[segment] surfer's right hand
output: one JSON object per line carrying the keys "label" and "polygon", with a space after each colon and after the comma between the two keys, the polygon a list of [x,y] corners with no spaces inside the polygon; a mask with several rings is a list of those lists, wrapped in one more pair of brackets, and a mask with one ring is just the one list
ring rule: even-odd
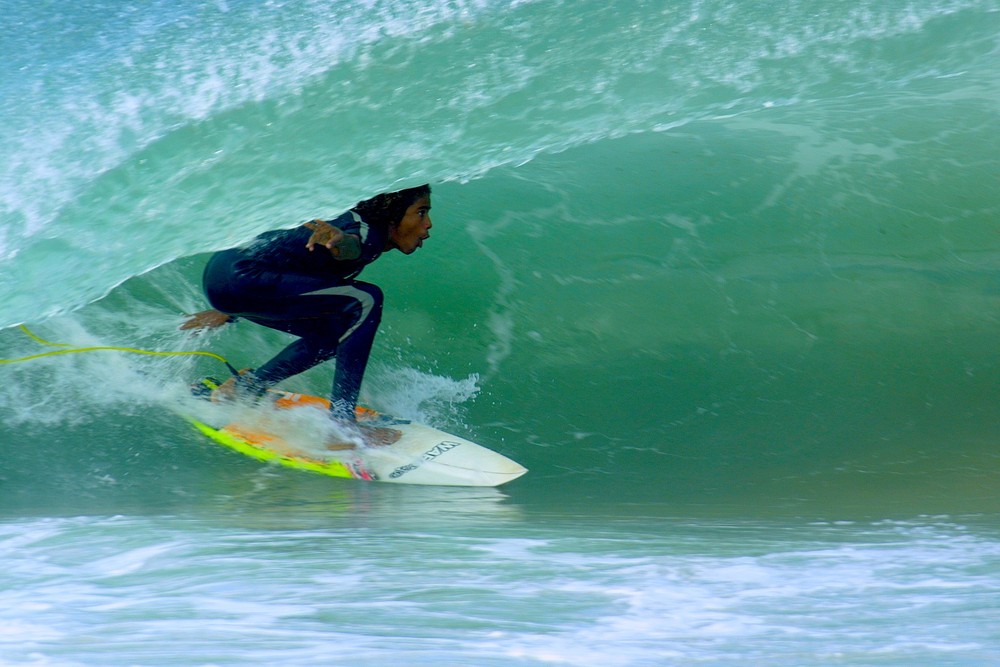
{"label": "surfer's right hand", "polygon": [[178,328],[181,330],[196,330],[214,328],[222,326],[234,320],[230,315],[214,310],[206,310],[192,315]]}
{"label": "surfer's right hand", "polygon": [[308,240],[306,247],[311,253],[316,245],[324,246],[336,257],[340,257],[340,250],[338,246],[343,240],[345,236],[342,230],[320,219],[318,219],[305,223],[304,226],[311,230],[312,234]]}

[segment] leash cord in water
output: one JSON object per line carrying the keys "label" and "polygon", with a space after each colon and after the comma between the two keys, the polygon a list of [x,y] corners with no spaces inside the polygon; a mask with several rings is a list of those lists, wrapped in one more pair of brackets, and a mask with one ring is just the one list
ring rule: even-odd
{"label": "leash cord in water", "polygon": [[99,351],[114,351],[138,354],[150,356],[206,356],[222,362],[234,376],[238,376],[239,372],[227,359],[220,355],[206,351],[158,351],[116,346],[103,346],[73,347],[69,344],[52,342],[44,339],[31,332],[25,325],[21,324],[19,328],[28,336],[40,344],[53,347],[66,348],[27,356],[14,359],[0,359],[0,364],[6,364],[22,362],[40,358],[60,355]]}

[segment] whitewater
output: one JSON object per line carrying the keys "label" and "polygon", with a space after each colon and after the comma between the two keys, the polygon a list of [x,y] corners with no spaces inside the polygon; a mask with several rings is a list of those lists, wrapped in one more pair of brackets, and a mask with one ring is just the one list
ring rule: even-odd
{"label": "whitewater", "polygon": [[[316,217],[332,218],[361,198],[426,182],[434,186],[434,236],[412,257],[389,252],[362,274],[386,293],[386,309],[361,397],[371,407],[471,438],[526,465],[530,474],[501,489],[408,488],[325,478],[269,466],[212,445],[178,415],[199,409],[186,389],[196,377],[227,372],[215,357],[95,351],[0,364],[0,665],[977,665],[1000,664],[1000,479],[997,334],[1000,327],[1000,3],[994,0],[852,2],[371,0],[335,3],[251,0],[43,3],[3,0],[0,24],[0,355],[6,362],[69,347],[123,347],[160,352],[212,352],[241,367],[262,363],[290,339],[243,321],[196,337],[177,329],[187,314],[206,308],[199,278],[209,253]],[[323,393],[334,370],[329,363],[289,381],[289,390]]]}

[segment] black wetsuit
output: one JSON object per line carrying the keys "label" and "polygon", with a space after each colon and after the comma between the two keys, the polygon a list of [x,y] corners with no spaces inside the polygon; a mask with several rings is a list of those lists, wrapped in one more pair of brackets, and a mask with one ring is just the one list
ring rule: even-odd
{"label": "black wetsuit", "polygon": [[300,337],[241,381],[252,391],[261,392],[279,382],[336,356],[337,363],[331,396],[333,415],[339,419],[353,419],[361,383],[382,313],[383,295],[376,285],[353,280],[365,266],[379,257],[386,245],[386,231],[365,223],[356,212],[350,211],[328,222],[361,240],[361,256],[354,260],[338,260],[322,245],[308,251],[306,244],[313,232],[307,227],[267,232],[257,237],[246,246],[219,252],[212,256],[204,270],[204,287],[208,300],[216,310]]}

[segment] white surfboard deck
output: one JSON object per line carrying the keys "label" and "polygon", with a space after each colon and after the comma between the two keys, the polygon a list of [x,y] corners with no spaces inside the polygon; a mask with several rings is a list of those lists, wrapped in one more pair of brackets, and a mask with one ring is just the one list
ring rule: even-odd
{"label": "white surfboard deck", "polygon": [[[269,427],[266,421],[252,425],[233,423],[217,428],[193,418],[189,418],[196,428],[216,442],[253,458],[331,476],[400,484],[493,487],[512,481],[526,473],[527,469],[509,458],[469,440],[420,423],[396,422],[362,408],[359,412],[359,422],[397,430],[402,435],[395,443],[382,446],[361,445],[347,450],[327,451],[319,444],[305,448],[274,432],[281,428]],[[329,405],[324,398],[278,391],[280,398],[275,402],[278,408],[291,409]]]}

